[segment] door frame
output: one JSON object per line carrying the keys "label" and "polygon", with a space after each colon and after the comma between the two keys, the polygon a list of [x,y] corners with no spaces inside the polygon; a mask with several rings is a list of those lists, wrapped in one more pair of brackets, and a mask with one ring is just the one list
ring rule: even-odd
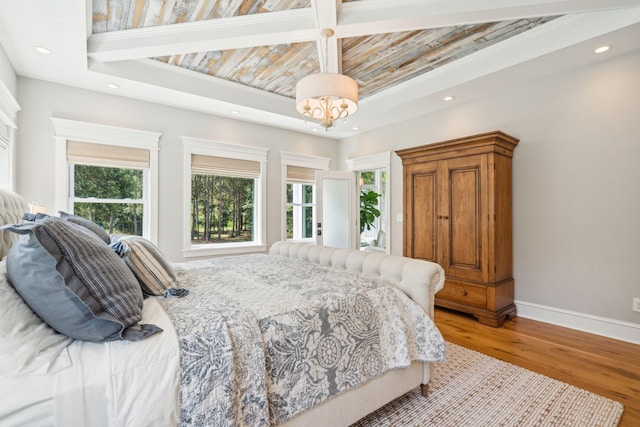
{"label": "door frame", "polygon": [[[384,228],[386,235],[386,253],[391,254],[391,223],[390,218],[391,196],[390,190],[391,172],[391,150],[378,153],[359,157],[346,160],[347,169],[356,173],[378,169],[386,169],[385,193]],[[356,202],[357,206],[356,208],[358,220],[358,226],[357,230],[359,231],[359,192]],[[360,233],[358,233],[357,243],[358,247],[360,243]]]}

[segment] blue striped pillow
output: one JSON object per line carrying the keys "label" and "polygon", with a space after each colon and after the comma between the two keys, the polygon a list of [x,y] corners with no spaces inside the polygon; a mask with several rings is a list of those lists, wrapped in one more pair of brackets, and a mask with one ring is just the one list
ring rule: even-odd
{"label": "blue striped pillow", "polygon": [[90,230],[96,234],[99,238],[107,244],[111,243],[110,242],[110,235],[101,227],[97,224],[90,220],[80,216],[72,214],[67,213],[63,211],[59,211],[60,217],[66,220],[82,226]]}
{"label": "blue striped pillow", "polygon": [[5,226],[1,228],[24,235],[11,249],[7,257],[7,274],[10,282],[34,312],[57,331],[77,339],[92,341],[105,341],[121,339],[138,340],[161,331],[156,325],[139,325],[142,315],[142,294],[136,278],[118,256],[96,235],[84,227],[55,217],[49,217],[34,222]]}

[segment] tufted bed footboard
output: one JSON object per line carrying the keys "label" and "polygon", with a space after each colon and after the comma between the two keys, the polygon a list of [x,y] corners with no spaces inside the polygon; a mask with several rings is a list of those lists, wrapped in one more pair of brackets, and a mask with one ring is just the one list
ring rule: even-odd
{"label": "tufted bed footboard", "polygon": [[[445,277],[442,267],[435,263],[398,256],[379,253],[279,241],[271,246],[269,254],[273,256],[280,256],[301,259],[336,269],[349,271],[367,277],[378,278],[394,285],[400,289],[419,305],[433,318],[435,293],[442,289]],[[421,362],[415,362],[406,368],[393,370],[359,387],[327,401],[296,417],[283,425],[288,426],[347,426],[403,394],[419,386],[422,394],[426,396],[431,374],[431,364]]]}

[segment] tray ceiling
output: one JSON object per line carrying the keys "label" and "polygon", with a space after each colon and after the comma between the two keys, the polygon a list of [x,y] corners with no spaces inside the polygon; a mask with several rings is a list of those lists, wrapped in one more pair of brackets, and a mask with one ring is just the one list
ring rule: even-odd
{"label": "tray ceiling", "polygon": [[[338,71],[354,79],[358,83],[360,99],[384,90],[519,34],[556,18],[556,16],[540,17],[389,33],[369,34],[336,40]],[[307,75],[320,72],[324,64],[324,43],[313,41],[262,46],[257,38],[251,47],[235,49],[192,52],[178,52],[172,55],[154,56],[150,59],[294,99],[296,83]],[[310,1],[210,0],[179,0],[169,1],[147,0],[93,0],[93,34],[116,32],[152,27],[166,26],[225,18],[230,22],[234,17],[307,8],[314,9]]]}

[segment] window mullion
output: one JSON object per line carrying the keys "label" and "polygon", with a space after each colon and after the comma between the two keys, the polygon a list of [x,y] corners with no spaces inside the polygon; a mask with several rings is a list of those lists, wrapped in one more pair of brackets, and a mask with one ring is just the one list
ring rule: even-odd
{"label": "window mullion", "polygon": [[91,197],[87,198],[77,197],[71,197],[71,201],[78,203],[102,203],[125,204],[141,204],[141,205],[145,204],[145,199],[133,199],[129,198],[117,199],[107,199]]}

